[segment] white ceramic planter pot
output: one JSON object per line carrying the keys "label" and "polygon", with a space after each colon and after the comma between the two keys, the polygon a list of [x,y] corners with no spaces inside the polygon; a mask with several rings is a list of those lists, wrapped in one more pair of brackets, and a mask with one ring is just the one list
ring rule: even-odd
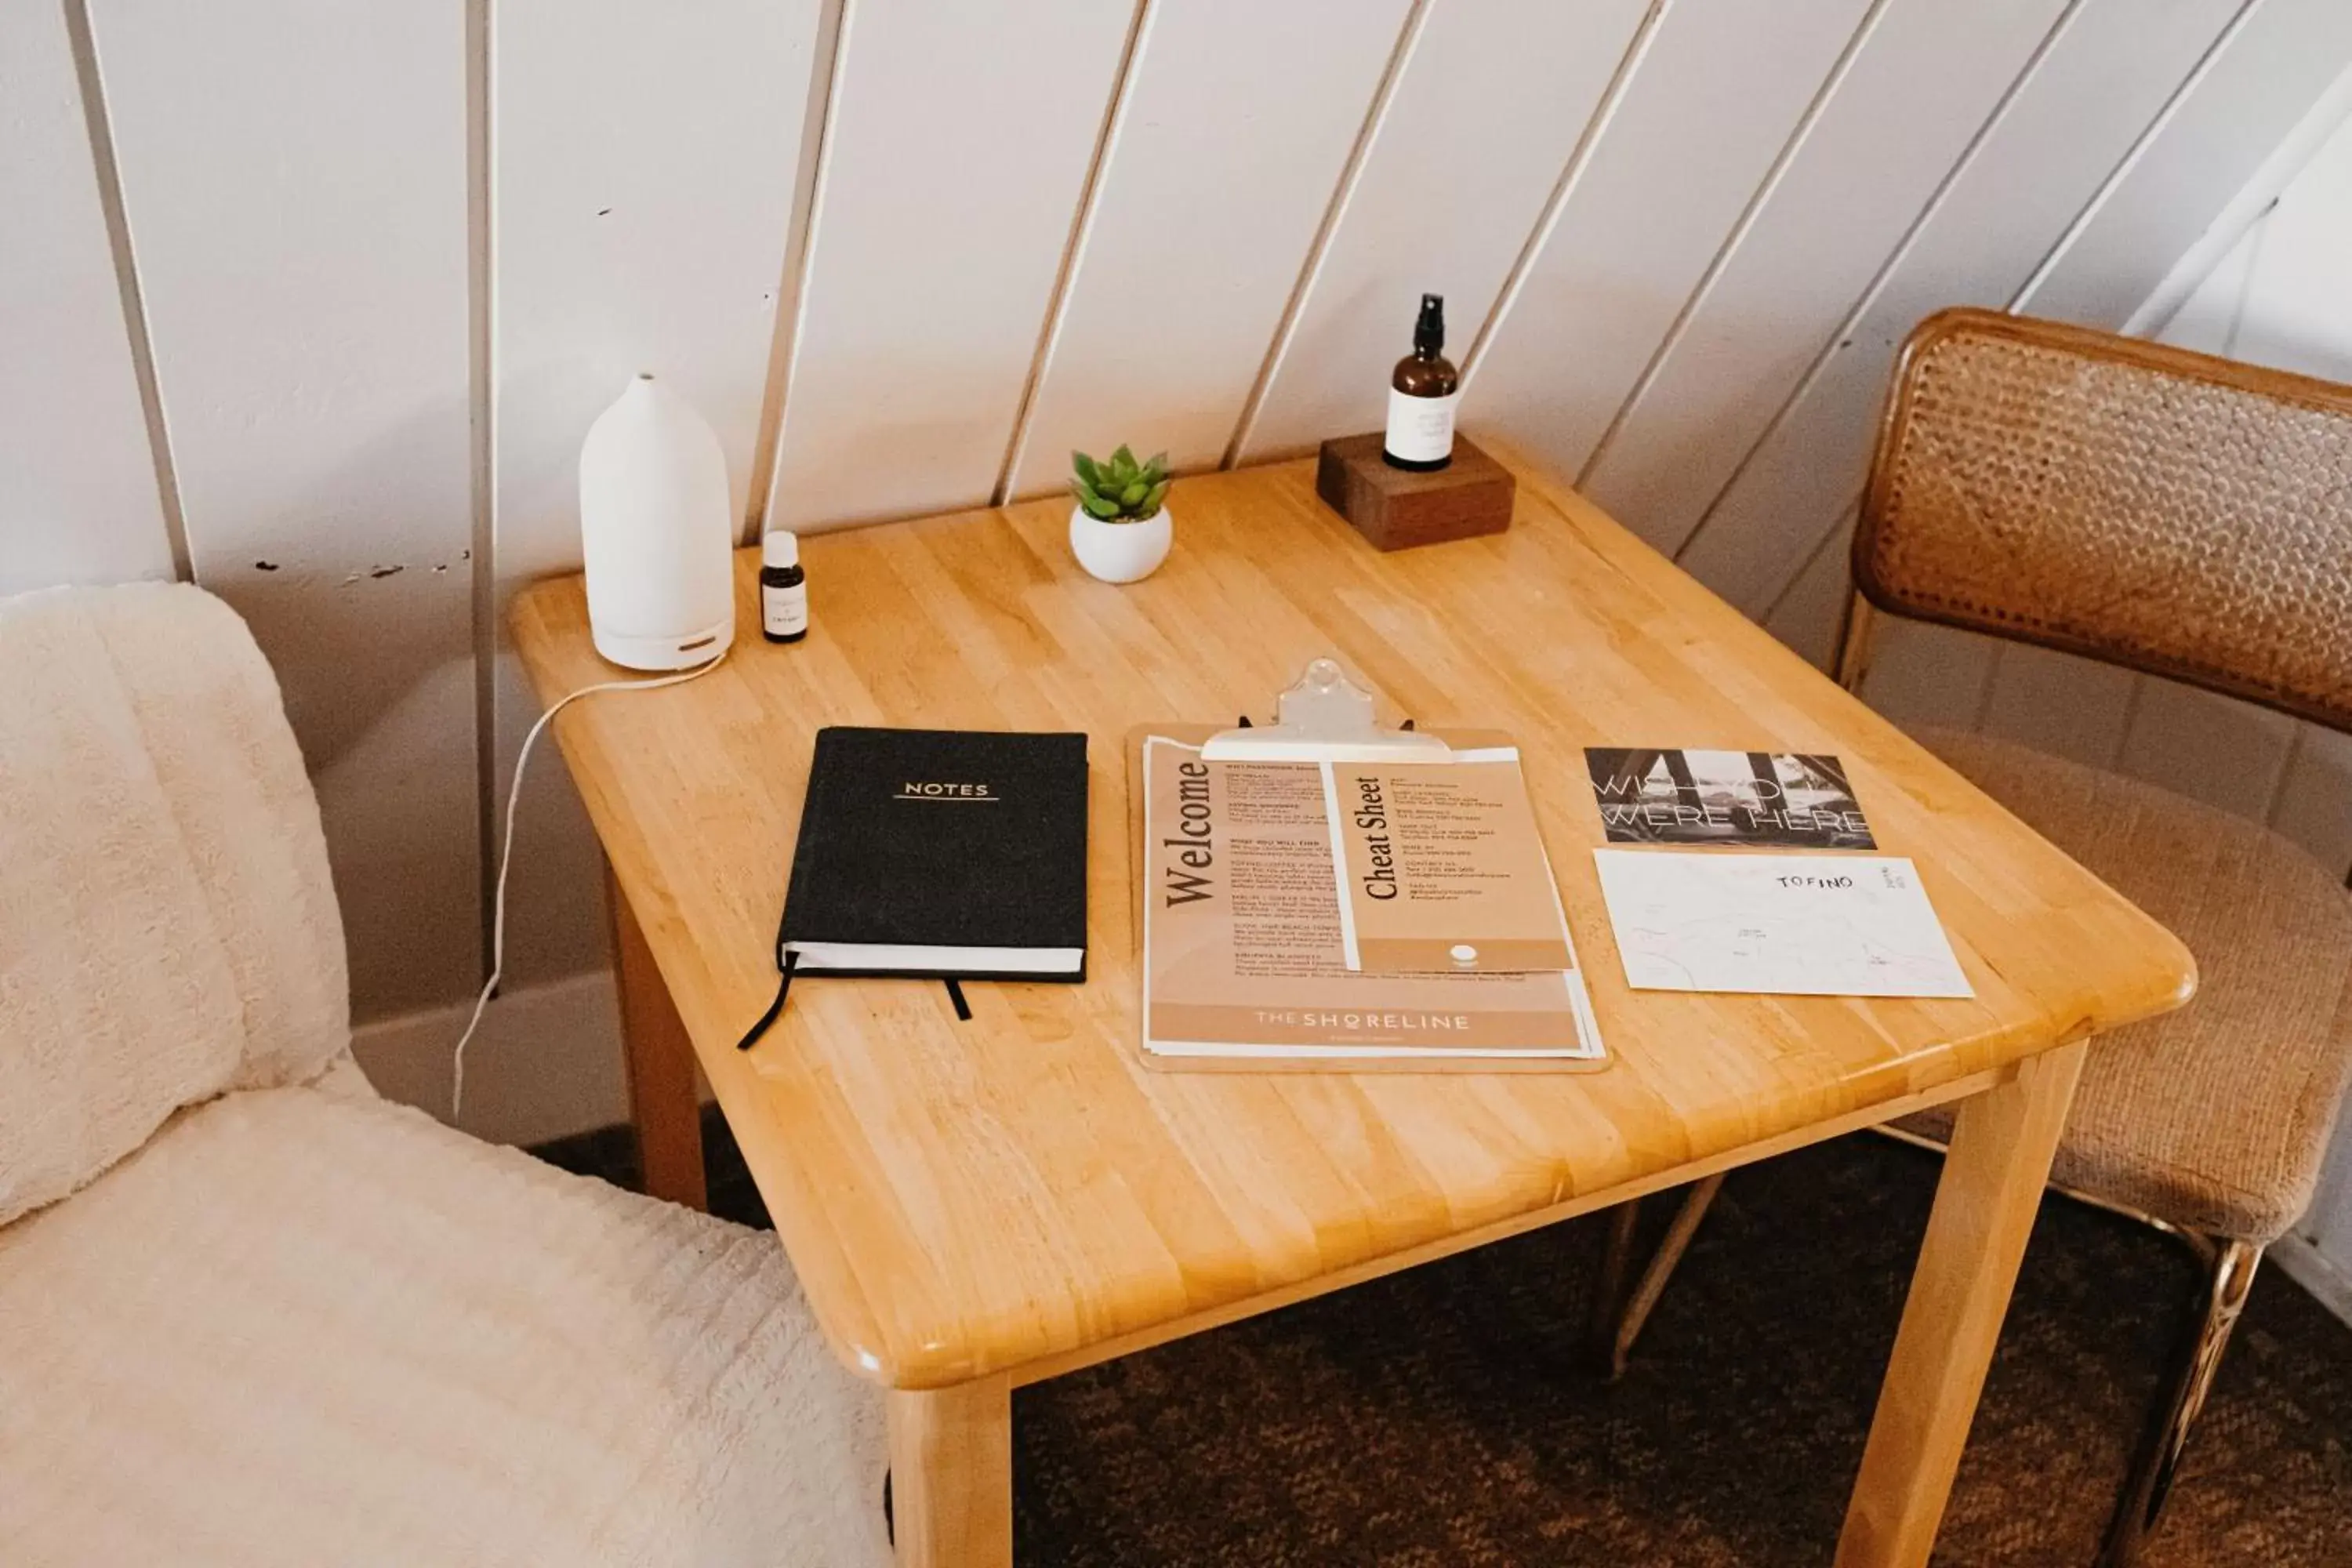
{"label": "white ceramic planter pot", "polygon": [[1171,515],[1165,506],[1152,517],[1141,521],[1105,521],[1088,515],[1082,507],[1073,506],[1069,529],[1069,544],[1080,565],[1097,579],[1112,584],[1130,583],[1147,577],[1165,561],[1172,543]]}

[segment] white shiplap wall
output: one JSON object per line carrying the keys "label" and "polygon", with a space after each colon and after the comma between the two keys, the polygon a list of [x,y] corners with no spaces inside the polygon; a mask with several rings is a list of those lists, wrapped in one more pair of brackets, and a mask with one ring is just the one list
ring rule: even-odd
{"label": "white shiplap wall", "polygon": [[[575,563],[572,464],[581,433],[626,374],[648,368],[677,382],[719,429],[744,521],[818,529],[1052,489],[1071,445],[1168,447],[1188,468],[1286,455],[1376,420],[1420,290],[1446,292],[1467,417],[1572,476],[1745,609],[1818,658],[1843,595],[1842,536],[1893,348],[1918,315],[1962,300],[2122,325],[2224,215],[2352,58],[2352,9],[2330,0],[1043,0],[1016,9],[855,0],[323,0],[294,9],[263,0],[41,0],[0,19],[0,193],[16,218],[0,252],[0,587],[189,572],[246,611],[279,670],[327,805],[362,1016],[429,1044],[481,972],[483,847],[533,705],[504,655],[498,611],[513,584]],[[2147,770],[2241,735],[2222,793],[2352,861],[2351,746],[2138,683],[1961,637],[1920,632],[1882,661],[1874,695],[1901,713],[1957,718]],[[520,984],[602,965],[594,846],[552,766],[523,797],[513,932]],[[516,1043],[576,1088],[561,1051],[610,1053],[609,1039]],[[484,1108],[496,1125],[548,1131],[546,1120]]]}
{"label": "white shiplap wall", "polygon": [[1962,156],[2067,8],[2063,0],[1985,0],[1965,6],[1885,5],[1794,137],[1761,200],[1752,204],[1734,243],[1718,255],[1584,468],[1579,488],[1664,551],[1677,552],[1849,309]]}
{"label": "white shiplap wall", "polygon": [[[1845,595],[1844,554],[1871,440],[1868,419],[1908,326],[1941,303],[1971,303],[2055,314],[2045,284],[2141,268],[2105,241],[2128,214],[2164,222],[2160,247],[2178,257],[2252,175],[2252,166],[2231,156],[2185,161],[2178,149],[2220,147],[2232,140],[2241,109],[2259,118],[2273,142],[2290,126],[2254,103],[2268,41],[2314,26],[2290,1],[2146,4],[2143,0],[2081,0],[1991,126],[1706,518],[1681,556],[1691,570],[1817,661],[1824,660]],[[1994,644],[1962,634],[1903,627],[1874,668],[1872,696],[1895,714],[1918,721],[1972,726],[1986,711]],[[2087,297],[2074,300],[2083,324],[2120,327],[2130,306]],[[2079,214],[2053,247],[2053,217],[2068,209]],[[2151,280],[2142,277],[2115,292],[2136,302]],[[2052,725],[2071,737],[2087,732],[2078,721]],[[2305,104],[2321,89],[2296,79]]]}
{"label": "white shiplap wall", "polygon": [[466,0],[316,0],[299,6],[92,0],[90,16],[131,247],[195,576],[243,613],[273,660],[319,793],[350,938],[354,994],[383,1013],[440,1002],[474,982],[481,938],[478,849],[482,794],[476,770]]}
{"label": "white shiplap wall", "polygon": [[47,5],[0,8],[0,210],[9,215],[0,258],[0,594],[65,581],[111,581],[174,575],[175,563],[132,353],[131,322],[118,277],[98,165],[64,10]]}
{"label": "white shiplap wall", "polygon": [[1857,500],[1875,428],[1873,418],[1903,339],[1919,320],[1948,305],[2008,306],[2075,215],[2083,211],[2237,9],[2240,0],[2084,0],[2064,12],[2036,58],[1890,253],[1707,508],[1679,541],[1680,562],[1750,616],[1769,615],[1815,550]]}
{"label": "white shiplap wall", "polygon": [[[493,567],[500,601],[515,585],[580,565],[576,467],[582,433],[635,373],[652,372],[706,413],[719,435],[738,516],[765,497],[765,477],[755,469],[811,97],[824,90],[818,0],[733,0],[672,8],[633,0],[503,0],[490,47],[491,294],[490,363]],[[517,819],[510,903],[532,915],[511,922],[507,973],[522,985],[600,964],[604,938],[600,857],[564,770],[540,764],[530,774]],[[517,749],[540,709],[496,624],[494,805],[502,813]]]}
{"label": "white shiplap wall", "polygon": [[1702,279],[1768,188],[1769,177],[1843,64],[1865,45],[1892,0],[1677,0],[1657,10],[1533,239],[1533,246],[1465,365],[1465,409],[1563,476],[1580,473]]}
{"label": "white shiplap wall", "polygon": [[1040,0],[1014,8],[932,5],[924,0],[845,0],[803,280],[790,341],[781,439],[767,514],[775,526],[800,528],[895,517],[986,503],[1002,475],[1051,300],[1138,22],[1125,7],[1097,0]]}
{"label": "white shiplap wall", "polygon": [[1131,438],[1144,441],[1139,456],[1166,449],[1179,473],[1218,464],[1343,169],[1402,39],[1407,0],[1296,0],[1272,7],[1255,0],[1163,0],[1149,7],[1037,366],[1035,390],[1014,439],[1007,490],[1018,497],[1063,487],[1073,448],[1105,453]]}
{"label": "white shiplap wall", "polygon": [[1455,356],[1462,357],[1487,316],[1653,7],[1647,0],[1594,0],[1577,5],[1549,0],[1501,0],[1468,5],[1441,2],[1423,8],[1390,94],[1368,126],[1364,153],[1336,197],[1330,233],[1299,279],[1299,296],[1266,358],[1262,392],[1234,437],[1240,462],[1309,454],[1331,432],[1377,428],[1384,418],[1388,375],[1402,350],[1400,324],[1412,321],[1422,292],[1444,296]]}

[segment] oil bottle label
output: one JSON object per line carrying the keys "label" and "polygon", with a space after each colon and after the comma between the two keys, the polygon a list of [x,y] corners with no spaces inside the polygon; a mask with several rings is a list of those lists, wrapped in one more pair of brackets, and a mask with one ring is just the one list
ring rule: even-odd
{"label": "oil bottle label", "polygon": [[1390,393],[1384,446],[1388,455],[1408,462],[1434,462],[1451,456],[1458,393],[1439,397],[1417,396],[1392,389]]}

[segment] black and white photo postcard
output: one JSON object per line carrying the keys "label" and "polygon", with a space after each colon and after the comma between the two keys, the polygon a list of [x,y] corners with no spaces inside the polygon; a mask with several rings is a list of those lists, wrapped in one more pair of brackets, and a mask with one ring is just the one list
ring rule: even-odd
{"label": "black and white photo postcard", "polygon": [[1874,849],[1877,846],[1838,757],[1832,755],[1681,749],[1587,748],[1588,768],[1610,843],[1798,847],[1814,849]]}

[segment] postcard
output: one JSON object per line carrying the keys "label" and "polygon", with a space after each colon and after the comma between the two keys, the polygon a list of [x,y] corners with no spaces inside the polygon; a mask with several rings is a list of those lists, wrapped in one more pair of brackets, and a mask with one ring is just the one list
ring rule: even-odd
{"label": "postcard", "polygon": [[1691,749],[1588,748],[1585,756],[1607,837],[1610,842],[1701,846],[1745,845],[1828,850],[1872,850],[1878,847],[1840,759],[1834,755]]}
{"label": "postcard", "polygon": [[1628,983],[1636,989],[1867,996],[1965,997],[1974,994],[1909,858],[1790,855],[1718,856],[1632,849],[1595,849],[1595,860]]}

